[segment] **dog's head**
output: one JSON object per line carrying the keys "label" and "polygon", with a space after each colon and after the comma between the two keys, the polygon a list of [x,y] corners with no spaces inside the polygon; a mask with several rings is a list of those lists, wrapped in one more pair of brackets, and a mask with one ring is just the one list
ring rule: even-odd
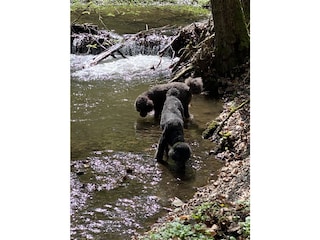
{"label": "dog's head", "polygon": [[185,84],[187,84],[190,88],[190,92],[193,94],[200,94],[203,90],[203,82],[201,77],[198,77],[194,78],[190,77],[185,80]]}
{"label": "dog's head", "polygon": [[171,88],[167,91],[166,96],[173,96],[178,97],[180,93],[180,92],[177,88],[173,87]]}
{"label": "dog's head", "polygon": [[169,151],[169,157],[170,157],[175,161],[177,165],[183,167],[185,166],[185,162],[190,158],[191,154],[191,150],[190,146],[187,143],[183,142],[176,142]]}
{"label": "dog's head", "polygon": [[146,96],[139,96],[136,100],[135,105],[136,109],[140,114],[141,117],[146,117],[147,114],[153,110],[154,106],[153,101],[151,100]]}

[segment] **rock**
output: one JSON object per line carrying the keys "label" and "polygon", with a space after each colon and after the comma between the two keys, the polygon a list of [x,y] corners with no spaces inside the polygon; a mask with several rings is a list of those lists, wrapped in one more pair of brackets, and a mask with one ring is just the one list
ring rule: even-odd
{"label": "rock", "polygon": [[172,202],[171,204],[176,207],[179,207],[183,205],[185,203],[179,199],[180,198],[175,197]]}

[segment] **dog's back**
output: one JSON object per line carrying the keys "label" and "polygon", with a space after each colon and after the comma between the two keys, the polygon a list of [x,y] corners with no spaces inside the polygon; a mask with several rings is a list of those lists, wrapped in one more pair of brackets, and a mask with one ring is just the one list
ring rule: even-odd
{"label": "dog's back", "polygon": [[154,111],[154,117],[159,118],[161,114],[167,95],[166,94],[171,88],[175,88],[179,90],[179,94],[175,96],[181,101],[181,102],[184,109],[183,118],[190,118],[189,109],[189,104],[192,98],[192,94],[199,94],[202,90],[202,78],[190,78],[186,79],[185,83],[181,82],[174,82],[163,84],[161,84],[154,86],[147,91],[143,93],[138,96],[135,102],[135,109],[139,112],[141,117],[145,117],[148,112]]}
{"label": "dog's back", "polygon": [[171,157],[177,164],[179,170],[184,170],[185,162],[190,158],[191,152],[191,148],[184,140],[183,124],[184,126],[183,117],[184,110],[181,101],[177,97],[179,94],[179,90],[175,88],[172,88],[168,90],[161,115],[160,125],[163,131],[161,136],[159,142],[156,154],[156,158],[158,162],[163,162],[163,154],[165,150],[167,156]]}
{"label": "dog's back", "polygon": [[164,103],[161,115],[161,118],[160,125],[162,129],[166,126],[165,125],[170,123],[171,122],[177,122],[183,126],[184,110],[183,106],[181,102],[178,98],[179,94],[180,94],[178,89],[174,88],[170,88],[167,93],[166,95],[166,99]]}

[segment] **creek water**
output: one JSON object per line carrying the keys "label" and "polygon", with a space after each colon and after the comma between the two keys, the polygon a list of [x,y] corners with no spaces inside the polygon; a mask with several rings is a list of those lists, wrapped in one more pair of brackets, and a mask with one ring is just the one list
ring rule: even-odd
{"label": "creek water", "polygon": [[207,123],[219,115],[222,109],[222,104],[218,101],[208,98],[203,95],[194,95],[190,107],[190,112],[194,117],[186,124],[185,138],[192,148],[192,154],[184,175],[176,175],[172,164],[167,167],[155,162],[154,157],[157,143],[161,134],[159,123],[150,114],[145,118],[140,117],[134,106],[134,102],[137,96],[153,85],[166,82],[170,76],[169,66],[176,60],[165,57],[160,57],[153,55],[137,55],[114,59],[110,57],[95,66],[83,69],[83,65],[95,56],[91,55],[75,55],[70,56],[71,74],[71,160],[70,220],[71,239],[129,239],[137,232],[145,231],[160,217],[167,212],[166,208],[174,208],[171,204],[171,199],[176,197],[184,201],[192,197],[198,187],[205,185],[211,179],[215,179],[217,170],[223,165],[208,154],[214,144],[201,138],[201,134]]}

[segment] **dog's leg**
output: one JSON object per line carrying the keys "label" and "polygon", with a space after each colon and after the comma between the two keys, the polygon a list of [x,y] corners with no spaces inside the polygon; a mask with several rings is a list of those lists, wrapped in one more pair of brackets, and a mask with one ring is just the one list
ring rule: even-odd
{"label": "dog's leg", "polygon": [[188,118],[186,119],[190,118],[189,107],[189,102],[188,104],[187,102],[183,104],[182,114],[183,113],[184,114],[184,118]]}
{"label": "dog's leg", "polygon": [[155,158],[158,162],[162,162],[163,164],[164,160],[163,162],[163,157],[165,149],[167,146],[167,142],[165,136],[165,130],[163,130],[163,132],[160,138],[157,149],[155,156]]}
{"label": "dog's leg", "polygon": [[156,119],[160,119],[162,110],[163,108],[163,106],[158,104],[155,104],[154,107],[154,118]]}
{"label": "dog's leg", "polygon": [[166,156],[167,162],[169,158],[168,151],[169,153],[169,146],[167,143],[165,149]]}

